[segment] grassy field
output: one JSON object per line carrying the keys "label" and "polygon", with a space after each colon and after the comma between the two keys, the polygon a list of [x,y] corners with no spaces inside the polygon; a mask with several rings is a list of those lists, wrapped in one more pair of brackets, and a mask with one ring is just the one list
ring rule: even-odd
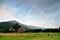
{"label": "grassy field", "polygon": [[[60,33],[0,33],[0,40],[60,40]],[[48,36],[48,34],[49,34],[49,35]]]}

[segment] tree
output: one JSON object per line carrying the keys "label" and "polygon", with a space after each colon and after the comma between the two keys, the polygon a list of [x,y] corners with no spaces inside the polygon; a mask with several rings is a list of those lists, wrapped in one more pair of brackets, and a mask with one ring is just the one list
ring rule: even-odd
{"label": "tree", "polygon": [[26,31],[25,28],[21,27],[18,29],[18,32],[23,33]]}

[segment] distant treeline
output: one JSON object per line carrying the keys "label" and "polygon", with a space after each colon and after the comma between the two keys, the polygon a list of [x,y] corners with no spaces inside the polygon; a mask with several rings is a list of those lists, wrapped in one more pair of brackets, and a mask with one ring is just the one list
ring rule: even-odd
{"label": "distant treeline", "polygon": [[60,32],[60,27],[58,28],[49,28],[51,29],[47,28],[45,29],[41,29],[29,30],[32,32]]}

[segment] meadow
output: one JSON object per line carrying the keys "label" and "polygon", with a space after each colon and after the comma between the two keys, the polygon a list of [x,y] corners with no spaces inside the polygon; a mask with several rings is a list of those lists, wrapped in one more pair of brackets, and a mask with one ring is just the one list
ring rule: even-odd
{"label": "meadow", "polygon": [[45,32],[47,33],[40,32],[38,33],[0,33],[0,40],[60,40],[60,33],[49,33]]}

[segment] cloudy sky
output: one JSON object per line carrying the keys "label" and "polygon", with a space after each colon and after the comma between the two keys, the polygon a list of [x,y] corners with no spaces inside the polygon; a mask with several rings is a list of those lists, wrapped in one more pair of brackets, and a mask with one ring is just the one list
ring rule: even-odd
{"label": "cloudy sky", "polygon": [[16,20],[23,24],[36,26],[40,27],[49,28],[55,28],[59,26],[60,26],[60,0],[0,0],[0,22],[3,21]]}

